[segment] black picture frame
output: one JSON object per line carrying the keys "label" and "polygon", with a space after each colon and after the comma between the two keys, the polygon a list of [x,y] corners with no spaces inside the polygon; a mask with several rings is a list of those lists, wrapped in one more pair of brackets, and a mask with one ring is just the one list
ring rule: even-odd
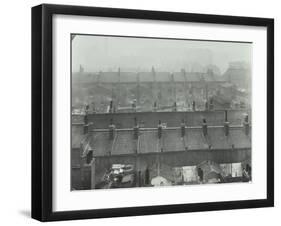
{"label": "black picture frame", "polygon": [[[218,210],[241,209],[246,208],[269,207],[274,206],[274,20],[267,18],[260,18],[214,15],[196,14],[172,12],[150,11],[126,9],[73,6],[43,4],[32,8],[32,218],[42,221],[71,220],[76,219],[118,217],[127,216],[189,212]],[[239,25],[267,27],[267,198],[263,199],[240,201],[234,201],[188,204],[177,204],[154,206],[85,210],[79,210],[56,212],[52,211],[52,141],[52,122],[53,100],[52,57],[52,19],[54,14],[104,17],[172,21],[218,24]]]}

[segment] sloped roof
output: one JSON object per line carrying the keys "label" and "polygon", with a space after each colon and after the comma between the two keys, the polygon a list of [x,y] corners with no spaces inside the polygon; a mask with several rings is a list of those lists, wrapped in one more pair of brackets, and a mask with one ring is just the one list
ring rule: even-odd
{"label": "sloped roof", "polygon": [[[225,135],[225,131],[223,127],[216,127],[218,128],[213,128],[208,131],[208,139],[211,146],[211,148],[216,149],[227,149],[231,148],[231,146],[228,142],[228,140],[226,136]],[[231,128],[230,134],[232,134],[232,130]],[[241,134],[241,131],[240,132]]]}
{"label": "sloped roof", "polygon": [[139,140],[140,140],[139,153],[148,153],[152,152],[153,149],[155,153],[156,152],[160,152],[160,145],[158,137],[158,134],[156,130],[152,130],[148,131],[144,131],[140,133]]}
{"label": "sloped roof", "polygon": [[174,81],[177,82],[185,82],[186,79],[184,74],[181,72],[175,72],[173,73],[174,77]]}
{"label": "sloped roof", "polygon": [[209,147],[209,146],[206,139],[203,135],[202,130],[201,128],[197,128],[193,129],[187,130],[185,139],[185,143],[189,150],[206,149]]}
{"label": "sloped roof", "polygon": [[179,129],[174,129],[172,130],[164,130],[163,133],[163,151],[181,151],[185,150],[185,145],[184,140],[181,136],[181,130]]}
{"label": "sloped roof", "polygon": [[152,82],[154,81],[153,74],[150,72],[139,72],[139,76],[140,82]]}
{"label": "sloped roof", "polygon": [[136,83],[137,81],[137,74],[132,72],[121,72],[120,75],[120,82],[125,83],[133,83],[131,82]]}
{"label": "sloped roof", "polygon": [[159,82],[170,82],[171,80],[171,73],[167,72],[157,72],[155,73],[156,79],[156,81]]}
{"label": "sloped roof", "polygon": [[181,127],[162,129],[162,137],[159,140],[157,128],[146,128],[144,129],[140,128],[140,132],[139,139],[134,139],[134,131],[131,129],[122,129],[120,130],[116,129],[115,134],[115,138],[112,140],[109,139],[109,131],[104,130],[91,132],[87,136],[82,142],[82,146],[85,154],[89,150],[94,150],[94,155],[98,156],[113,155],[134,154],[136,153],[143,154],[159,152],[163,152],[184,151],[208,149],[210,144],[212,149],[231,149],[233,144],[235,148],[251,148],[251,134],[245,135],[244,127],[230,127],[229,136],[225,136],[223,126],[218,127],[216,126],[208,126],[208,134],[206,137],[203,135],[201,127],[187,127],[186,132],[184,137],[181,137]]}
{"label": "sloped roof", "polygon": [[72,125],[71,129],[72,131],[71,130],[72,136],[72,148],[80,148],[81,142],[81,141],[84,137],[83,132],[83,125]]}
{"label": "sloped roof", "polygon": [[248,137],[245,133],[244,128],[232,128],[229,135],[229,142],[231,145],[233,144],[235,148],[250,148],[251,146],[251,129]]}
{"label": "sloped roof", "polygon": [[130,154],[135,153],[137,148],[136,146],[136,142],[134,138],[133,133],[132,131],[120,131],[116,133],[115,141],[114,139],[113,143],[113,147],[112,150],[111,155],[115,155]]}
{"label": "sloped roof", "polygon": [[101,72],[100,75],[100,82],[107,83],[115,83],[119,82],[119,77],[118,72]]}

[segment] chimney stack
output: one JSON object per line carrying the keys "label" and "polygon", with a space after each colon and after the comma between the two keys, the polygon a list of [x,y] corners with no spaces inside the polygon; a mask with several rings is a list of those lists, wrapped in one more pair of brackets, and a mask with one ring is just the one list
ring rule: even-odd
{"label": "chimney stack", "polygon": [[95,102],[92,102],[92,105],[93,113],[96,113]]}
{"label": "chimney stack", "polygon": [[113,100],[111,100],[110,103],[110,107],[109,112],[112,113],[113,111]]}
{"label": "chimney stack", "polygon": [[161,120],[159,120],[158,127],[158,138],[160,139],[162,136],[162,127]]}
{"label": "chimney stack", "polygon": [[208,111],[209,110],[209,106],[208,99],[205,103],[205,111]]}
{"label": "chimney stack", "polygon": [[175,101],[174,103],[173,109],[176,113],[177,109],[177,103]]}
{"label": "chimney stack", "polygon": [[196,104],[194,100],[192,102],[192,107],[193,111],[196,111]]}
{"label": "chimney stack", "polygon": [[228,113],[226,109],[225,112],[225,122],[228,122]]}
{"label": "chimney stack", "polygon": [[137,105],[136,107],[137,104],[135,99],[132,103],[132,108],[134,111],[135,113],[136,111],[136,109]]}
{"label": "chimney stack", "polygon": [[157,102],[155,100],[153,107],[153,111],[155,111],[156,113],[157,109]]}
{"label": "chimney stack", "polygon": [[245,133],[248,137],[250,131],[249,118],[248,114],[247,114],[244,119],[244,124],[243,122],[244,125]]}
{"label": "chimney stack", "polygon": [[182,120],[181,127],[181,137],[184,137],[185,136],[185,132],[186,126],[184,120]]}
{"label": "chimney stack", "polygon": [[209,110],[213,110],[214,109],[214,105],[213,98],[211,96],[209,103]]}
{"label": "chimney stack", "polygon": [[87,134],[89,130],[88,118],[87,111],[86,114],[84,116],[84,123],[83,130],[84,134]]}
{"label": "chimney stack", "polygon": [[85,107],[85,113],[88,114],[90,106],[88,105],[90,104],[86,104]]}
{"label": "chimney stack", "polygon": [[112,140],[114,139],[115,135],[115,124],[114,126],[113,121],[111,118],[109,128],[109,139]]}
{"label": "chimney stack", "polygon": [[139,128],[136,117],[134,120],[135,120],[134,131],[134,139],[138,139],[139,135]]}
{"label": "chimney stack", "polygon": [[229,124],[227,114],[228,113],[226,109],[225,113],[225,117],[224,128],[225,136],[228,136],[229,134],[229,126],[230,122]]}
{"label": "chimney stack", "polygon": [[208,135],[207,124],[206,120],[207,119],[203,118],[202,129],[203,131],[203,135],[206,136]]}

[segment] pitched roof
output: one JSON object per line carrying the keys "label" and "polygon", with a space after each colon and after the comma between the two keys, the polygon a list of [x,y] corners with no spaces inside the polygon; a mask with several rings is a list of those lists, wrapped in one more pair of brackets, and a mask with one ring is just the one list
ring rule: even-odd
{"label": "pitched roof", "polygon": [[71,140],[72,144],[72,148],[80,148],[81,142],[81,141],[84,137],[83,132],[83,125],[72,125],[71,131],[72,135],[72,139]]}
{"label": "pitched roof", "polygon": [[179,127],[162,129],[162,135],[160,139],[158,136],[158,132],[157,128],[140,128],[140,132],[139,139],[134,139],[134,131],[131,129],[122,129],[120,130],[116,129],[115,134],[115,138],[112,140],[109,139],[109,131],[105,130],[100,131],[100,130],[94,131],[88,134],[86,138],[82,142],[82,146],[85,154],[90,150],[94,150],[94,155],[97,156],[113,155],[134,154],[136,153],[143,154],[159,152],[169,152],[180,151],[199,150],[208,149],[211,144],[211,149],[229,149],[233,148],[232,145],[236,148],[251,148],[251,134],[245,135],[244,127],[230,127],[229,136],[225,136],[223,126],[208,126],[208,134],[206,137],[203,135],[201,127],[187,127],[186,132],[184,137],[181,137],[181,130]]}
{"label": "pitched roof", "polygon": [[154,80],[153,76],[151,72],[139,72],[139,76],[140,82],[153,82]]}

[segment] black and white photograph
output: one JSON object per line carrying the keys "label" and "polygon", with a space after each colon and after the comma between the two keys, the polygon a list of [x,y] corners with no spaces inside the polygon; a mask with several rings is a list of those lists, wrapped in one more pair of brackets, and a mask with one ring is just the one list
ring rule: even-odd
{"label": "black and white photograph", "polygon": [[226,183],[252,183],[252,177],[252,110],[252,42],[224,40],[179,39],[151,37],[134,37],[88,34],[72,34],[70,36],[71,60],[71,133],[71,191],[98,189],[129,188],[149,188],[163,186],[202,186],[206,185],[221,186]]}
{"label": "black and white photograph", "polygon": [[[31,212],[32,218],[41,221],[80,220],[84,219],[122,217],[269,207],[274,207],[274,19],[226,13],[207,14],[186,10],[175,11],[170,7],[162,11],[151,8],[144,9],[43,4],[32,7],[32,117]],[[261,214],[249,210],[248,221],[225,212],[225,217],[210,213],[205,221],[196,215],[189,214],[188,223],[227,222],[231,224],[238,222],[228,220],[236,218],[248,223]],[[175,224],[185,220],[171,221],[167,224]],[[147,224],[159,223],[158,219],[152,223],[148,218]],[[17,126],[10,130],[22,129]]]}

